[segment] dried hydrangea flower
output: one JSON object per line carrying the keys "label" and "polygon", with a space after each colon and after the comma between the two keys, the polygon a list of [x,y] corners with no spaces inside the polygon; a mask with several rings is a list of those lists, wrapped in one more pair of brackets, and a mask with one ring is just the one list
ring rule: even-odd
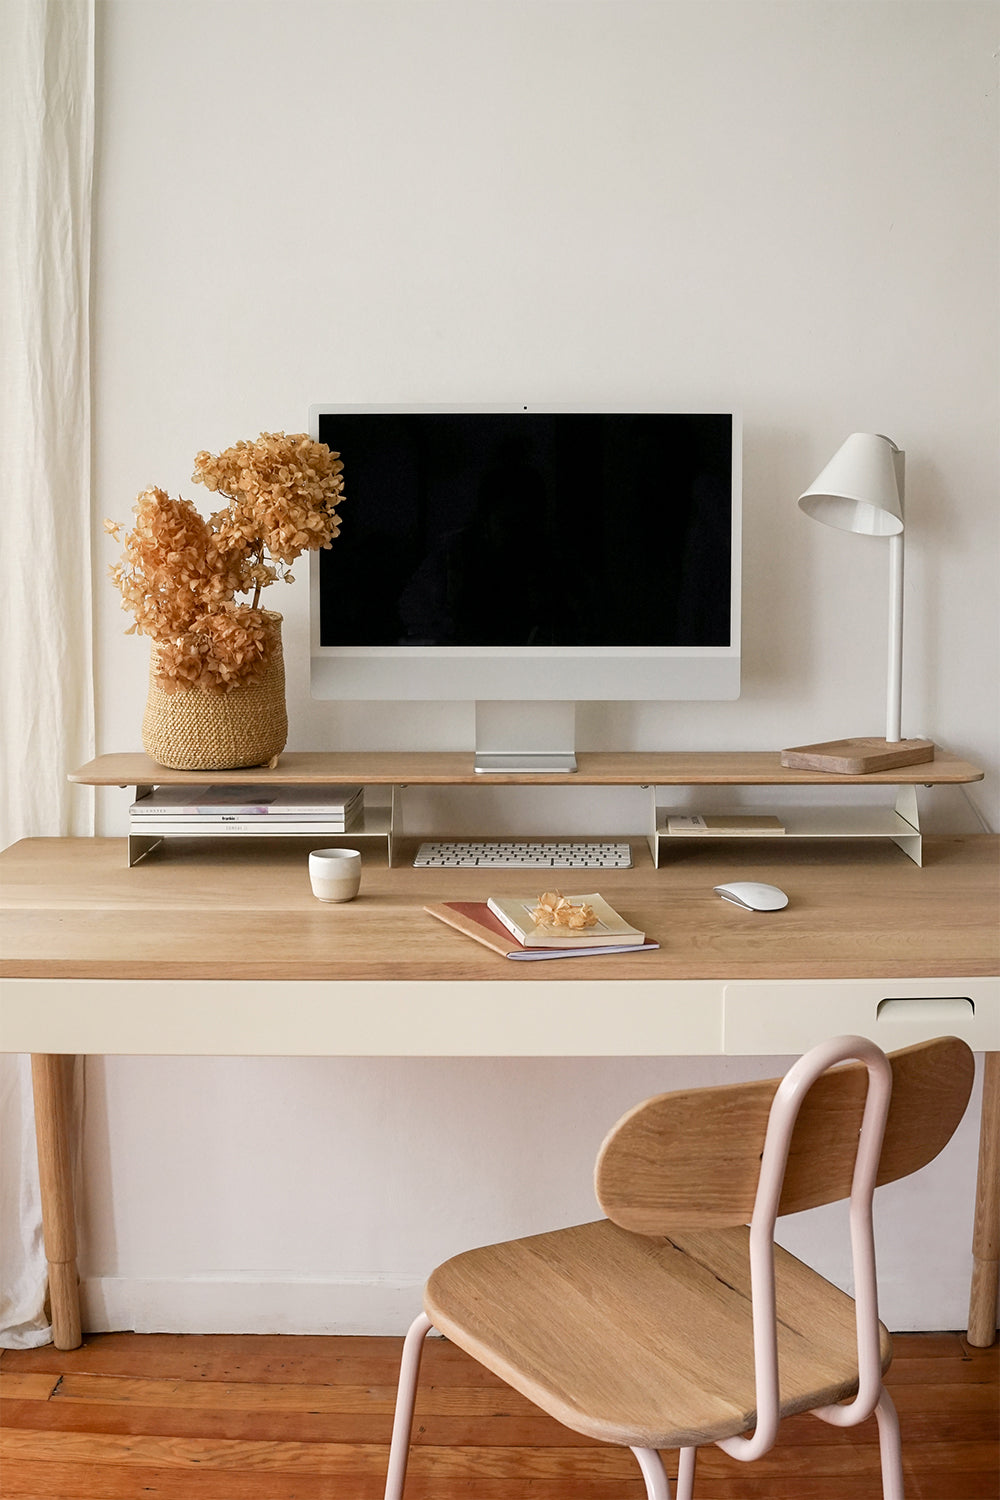
{"label": "dried hydrangea flower", "polygon": [[[343,500],[342,463],[338,454],[304,434],[262,433],[256,442],[240,442],[216,457],[203,451],[196,456],[194,479],[228,499],[228,505],[205,520],[189,501],[169,497],[162,489],[150,488],[137,497],[135,526],[125,536],[122,558],[110,572],[135,623],[125,632],[149,635],[155,643],[154,676],[166,692],[195,688],[215,693],[258,680],[277,640],[277,617],[258,608],[261,591],[279,578],[294,581],[288,567],[303,551],[329,547],[341,528],[335,507]],[[105,530],[118,541],[121,523],[105,520]],[[234,596],[253,590],[252,604],[238,603]]]}
{"label": "dried hydrangea flower", "polygon": [[573,930],[577,930],[596,925],[598,919],[589,903],[572,903],[558,892],[545,892],[538,899],[538,903],[531,913],[532,918],[536,925],[547,927],[565,927]]}
{"label": "dried hydrangea flower", "polygon": [[[221,547],[218,538],[190,501],[171,498],[161,489],[151,488],[140,494],[134,509],[136,524],[126,535],[121,559],[110,572],[122,596],[123,608],[132,612],[136,621],[127,633],[147,634],[158,641],[186,630],[195,616],[232,599],[235,592],[243,586],[243,558]],[[121,523],[113,523],[116,533]]]}
{"label": "dried hydrangea flower", "polygon": [[259,571],[255,604],[261,588],[274,581],[304,551],[328,547],[340,531],[340,519],[335,508],[343,499],[342,461],[324,444],[312,441],[306,434],[262,433],[256,442],[239,442],[216,457],[204,450],[196,455],[193,479],[229,499],[229,506],[210,517],[212,526],[227,545],[248,549]]}
{"label": "dried hydrangea flower", "polygon": [[154,676],[159,686],[168,693],[193,687],[211,693],[222,693],[237,685],[248,685],[260,680],[275,643],[279,617],[268,611],[256,610],[246,605],[228,605],[216,612],[202,614],[192,621],[191,628],[175,639],[157,644],[154,658]]}

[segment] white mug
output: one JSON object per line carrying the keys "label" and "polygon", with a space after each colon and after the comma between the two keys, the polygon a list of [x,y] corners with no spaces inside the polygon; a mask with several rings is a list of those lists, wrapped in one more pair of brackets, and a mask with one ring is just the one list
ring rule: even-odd
{"label": "white mug", "polygon": [[358,850],[343,848],[331,848],[310,852],[309,857],[309,873],[313,894],[320,900],[326,902],[346,902],[357,896],[361,880],[361,854]]}

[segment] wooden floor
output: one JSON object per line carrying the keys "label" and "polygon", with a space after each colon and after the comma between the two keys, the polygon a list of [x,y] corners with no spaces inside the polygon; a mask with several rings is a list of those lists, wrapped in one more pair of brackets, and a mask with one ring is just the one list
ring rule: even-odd
{"label": "wooden floor", "polygon": [[[382,1494],[400,1340],[363,1337],[195,1336],[111,1334],[89,1337],[79,1350],[4,1351],[0,1360],[2,1500],[379,1500]],[[643,1500],[645,1492],[632,1454],[578,1437],[554,1423],[445,1341],[432,1338],[425,1354],[406,1498],[418,1500]],[[959,1334],[899,1335],[889,1382],[901,1417],[908,1500],[996,1500],[1000,1491],[998,1349],[972,1350]],[[699,1457],[696,1500],[871,1500],[881,1496],[874,1420],[848,1434],[803,1416],[788,1422],[774,1452],[754,1465],[742,1465],[713,1449]]]}

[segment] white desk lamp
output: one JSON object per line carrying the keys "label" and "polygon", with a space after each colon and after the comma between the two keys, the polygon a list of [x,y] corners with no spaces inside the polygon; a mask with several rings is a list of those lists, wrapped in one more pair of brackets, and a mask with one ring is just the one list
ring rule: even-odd
{"label": "white desk lamp", "polygon": [[903,535],[904,453],[887,436],[856,432],[848,438],[812,484],[799,498],[798,505],[808,516],[833,527],[860,535],[888,538],[889,553],[889,639],[887,685],[887,717],[885,738],[863,737],[794,748],[782,752],[782,765],[856,775],[934,759],[933,742],[901,738],[902,621],[903,609]]}

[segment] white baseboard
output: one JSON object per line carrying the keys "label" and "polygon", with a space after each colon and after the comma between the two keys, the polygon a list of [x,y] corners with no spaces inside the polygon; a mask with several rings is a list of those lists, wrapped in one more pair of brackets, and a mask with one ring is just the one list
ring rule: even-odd
{"label": "white baseboard", "polygon": [[[242,1333],[402,1335],[421,1308],[423,1279],[400,1276],[393,1278],[225,1278],[220,1276],[162,1279],[100,1277],[83,1280],[81,1287],[83,1325],[90,1332]],[[969,1285],[967,1273],[940,1278],[933,1298],[915,1298],[911,1280],[883,1277],[880,1289],[880,1316],[892,1332],[962,1330],[967,1324]]]}
{"label": "white baseboard", "polygon": [[200,1278],[148,1279],[101,1277],[84,1279],[81,1285],[83,1326],[91,1332],[246,1333],[402,1335],[422,1307],[422,1278],[260,1279],[219,1277]]}

